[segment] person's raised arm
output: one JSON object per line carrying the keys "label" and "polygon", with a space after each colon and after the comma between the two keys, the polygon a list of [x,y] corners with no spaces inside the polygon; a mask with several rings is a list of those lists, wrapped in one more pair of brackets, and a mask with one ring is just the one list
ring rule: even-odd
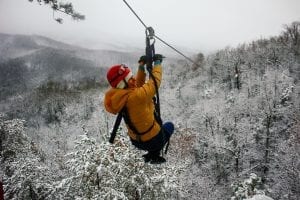
{"label": "person's raised arm", "polygon": [[139,63],[137,75],[136,74],[137,87],[139,87],[143,86],[144,83],[145,85],[146,74],[145,70],[146,56],[141,56],[138,62]]}
{"label": "person's raised arm", "polygon": [[[154,59],[154,66],[153,66],[149,80],[143,86],[138,88],[137,97],[141,98],[141,99],[145,98],[152,99],[152,98],[156,93],[156,88],[157,90],[160,86],[162,77],[162,68],[161,63],[164,57],[163,56],[159,54],[155,54]],[[157,89],[156,87],[157,85]]]}

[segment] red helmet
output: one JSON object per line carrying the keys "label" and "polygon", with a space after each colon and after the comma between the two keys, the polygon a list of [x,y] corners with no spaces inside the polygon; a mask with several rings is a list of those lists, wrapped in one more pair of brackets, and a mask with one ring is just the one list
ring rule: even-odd
{"label": "red helmet", "polygon": [[111,86],[115,88],[124,88],[125,84],[123,81],[124,79],[126,82],[132,77],[132,73],[131,71],[127,66],[123,64],[118,64],[120,65],[115,65],[111,67],[110,68],[107,73],[107,79]]}

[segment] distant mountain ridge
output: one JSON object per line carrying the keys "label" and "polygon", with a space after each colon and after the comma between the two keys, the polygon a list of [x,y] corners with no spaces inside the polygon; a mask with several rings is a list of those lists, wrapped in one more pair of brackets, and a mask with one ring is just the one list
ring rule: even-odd
{"label": "distant mountain ridge", "polygon": [[29,54],[35,52],[35,51],[40,49],[49,47],[51,48],[58,49],[71,50],[80,49],[80,47],[76,47],[71,45],[56,41],[52,39],[41,36],[35,35],[30,36],[24,35],[12,35],[0,33],[0,58],[5,59],[10,58],[14,58]]}
{"label": "distant mountain ridge", "polygon": [[92,50],[69,44],[57,41],[43,36],[35,35],[12,35],[8,34],[0,33],[0,62],[8,59],[20,57],[34,53],[42,49],[47,48],[57,49],[66,51],[75,56],[85,59],[90,60],[101,66],[110,65],[114,62],[118,63],[122,63],[131,64],[136,63],[136,53],[130,53],[122,52],[111,50]]}
{"label": "distant mountain ridge", "polygon": [[5,99],[8,96],[13,96],[18,93],[31,90],[49,81],[64,82],[72,82],[72,84],[86,80],[94,80],[105,85],[106,81],[105,77],[107,68],[112,65],[118,63],[123,63],[131,65],[136,65],[137,56],[131,53],[106,50],[91,50],[57,41],[46,37],[35,35],[12,35],[0,33],[0,85],[1,99]]}

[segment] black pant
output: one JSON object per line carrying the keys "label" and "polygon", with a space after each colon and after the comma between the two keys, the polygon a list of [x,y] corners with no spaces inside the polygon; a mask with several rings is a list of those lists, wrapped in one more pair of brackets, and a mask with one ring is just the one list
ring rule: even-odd
{"label": "black pant", "polygon": [[151,154],[158,154],[159,156],[159,152],[163,149],[164,145],[168,142],[170,137],[172,133],[170,134],[168,134],[165,130],[164,132],[163,126],[162,128],[158,134],[155,137],[148,141],[144,142],[139,142],[131,139],[132,144],[139,149],[149,151],[149,154],[151,151]]}

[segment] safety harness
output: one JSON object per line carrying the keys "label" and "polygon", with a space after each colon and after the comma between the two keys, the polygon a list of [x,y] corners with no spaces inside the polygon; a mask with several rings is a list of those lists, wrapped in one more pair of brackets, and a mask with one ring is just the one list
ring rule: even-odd
{"label": "safety harness", "polygon": [[[149,73],[149,77],[151,77],[154,82],[156,93],[154,97],[153,98],[154,106],[155,104],[154,115],[155,119],[160,126],[163,135],[165,138],[165,134],[163,133],[162,124],[163,124],[160,113],[160,106],[159,97],[158,86],[155,78],[152,72],[153,64],[152,66],[153,60],[153,58],[155,54],[155,49],[154,45],[155,41],[154,36],[154,31],[152,27],[148,27],[146,30],[146,61],[146,68]],[[125,122],[128,126],[134,133],[136,135],[136,139],[139,143],[141,140],[141,136],[149,132],[153,127],[155,123],[155,121],[149,128],[149,129],[143,132],[142,133],[138,131],[130,119],[128,111],[125,105],[118,114],[109,140],[110,143],[113,143],[117,133],[120,124],[123,117]],[[167,153],[168,148],[169,144],[169,140],[168,139],[166,146],[165,153]],[[152,42],[150,41],[153,40]]]}

